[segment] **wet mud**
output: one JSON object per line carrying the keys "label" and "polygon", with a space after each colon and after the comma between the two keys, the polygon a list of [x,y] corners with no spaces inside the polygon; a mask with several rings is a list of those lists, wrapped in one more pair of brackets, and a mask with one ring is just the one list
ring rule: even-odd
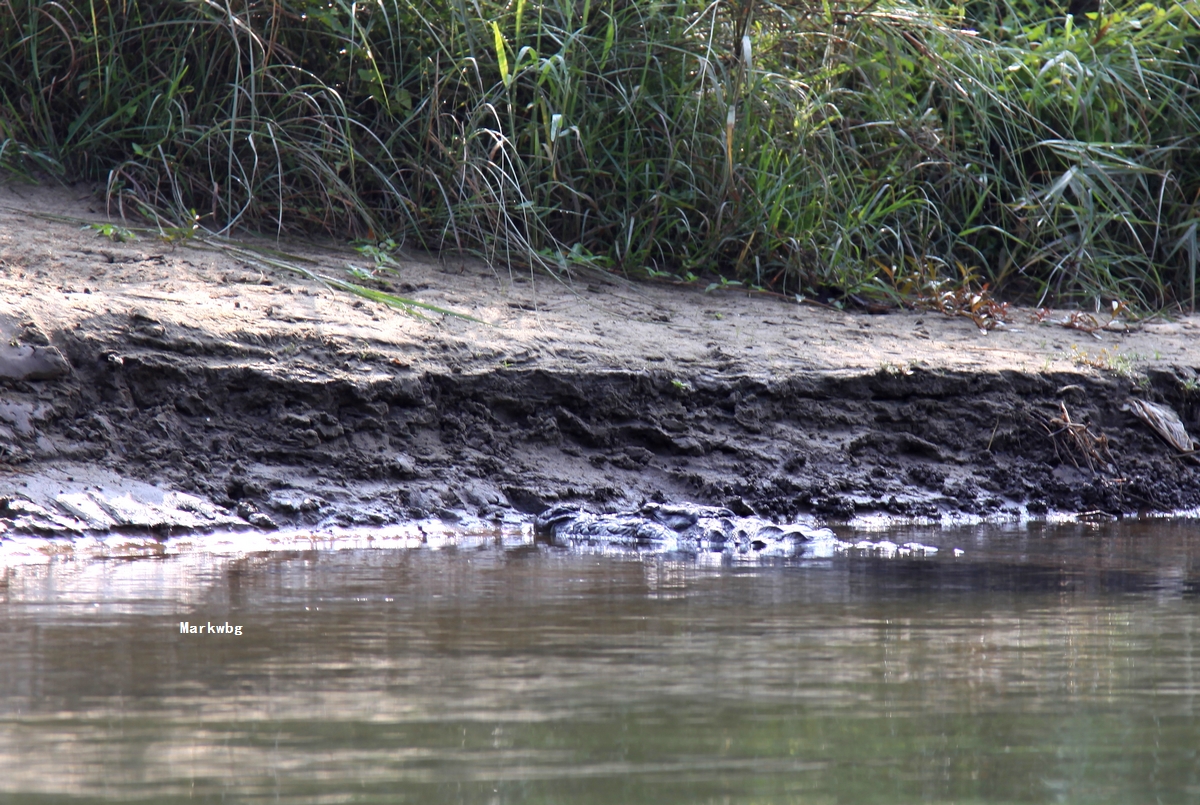
{"label": "wet mud", "polygon": [[[88,467],[201,496],[257,525],[369,524],[432,516],[501,515],[507,508],[534,515],[564,501],[614,511],[645,501],[692,501],[784,521],[806,516],[836,521],[870,513],[919,519],[964,514],[990,517],[1061,511],[1129,512],[1178,509],[1200,505],[1200,480],[1194,464],[1175,456],[1124,406],[1132,393],[1156,396],[1195,416],[1174,373],[1160,372],[1138,387],[1123,379],[1064,374],[879,372],[856,377],[793,376],[765,380],[731,375],[501,368],[479,374],[389,372],[384,358],[377,373],[356,382],[263,363],[253,344],[213,343],[134,316],[109,340],[85,331],[45,333],[25,329],[24,335],[58,351],[71,370],[58,378],[4,379],[0,442],[8,487],[18,492],[21,477],[54,466],[87,479]],[[1075,440],[1062,419],[1064,407],[1073,421],[1106,440],[1091,447]],[[312,362],[338,360],[319,343],[297,346]]]}

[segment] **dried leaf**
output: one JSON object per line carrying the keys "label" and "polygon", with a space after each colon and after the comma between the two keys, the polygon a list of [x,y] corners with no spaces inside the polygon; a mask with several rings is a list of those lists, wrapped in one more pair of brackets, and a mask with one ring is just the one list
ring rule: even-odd
{"label": "dried leaf", "polygon": [[1129,405],[1131,411],[1154,430],[1158,435],[1182,453],[1190,453],[1195,447],[1194,443],[1177,414],[1167,406],[1138,399],[1131,399]]}

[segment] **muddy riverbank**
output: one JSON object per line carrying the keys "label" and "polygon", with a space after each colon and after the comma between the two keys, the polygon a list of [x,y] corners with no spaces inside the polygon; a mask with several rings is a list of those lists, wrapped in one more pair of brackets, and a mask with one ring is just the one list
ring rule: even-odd
{"label": "muddy riverbank", "polygon": [[[1021,310],[1010,313],[1008,328],[983,334],[967,319],[920,311],[871,316],[745,293],[613,284],[591,276],[568,282],[457,259],[406,257],[386,286],[397,293],[487,321],[402,315],[279,268],[263,251],[235,254],[194,241],[167,245],[149,234],[121,243],[79,223],[107,221],[103,204],[87,188],[53,189],[7,186],[0,196],[0,531],[73,534],[81,531],[382,524],[413,518],[535,514],[564,501],[602,510],[630,509],[645,501],[693,501],[780,520],[837,520],[874,515],[913,518],[1041,516],[1054,511],[1126,514],[1200,507],[1200,472],[1130,411],[1131,399],[1168,404],[1194,434],[1200,426],[1200,318],[1163,320],[1094,335]],[[337,277],[368,261],[350,249],[271,239],[256,245],[289,253],[287,260]]]}

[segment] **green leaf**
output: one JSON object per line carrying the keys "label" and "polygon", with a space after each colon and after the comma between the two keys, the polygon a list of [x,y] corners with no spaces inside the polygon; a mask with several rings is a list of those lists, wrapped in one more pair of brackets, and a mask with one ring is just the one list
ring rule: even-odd
{"label": "green leaf", "polygon": [[491,24],[493,32],[494,43],[499,65],[502,80],[506,88],[510,86],[512,78],[510,73],[506,45],[505,40],[498,23],[493,21]]}

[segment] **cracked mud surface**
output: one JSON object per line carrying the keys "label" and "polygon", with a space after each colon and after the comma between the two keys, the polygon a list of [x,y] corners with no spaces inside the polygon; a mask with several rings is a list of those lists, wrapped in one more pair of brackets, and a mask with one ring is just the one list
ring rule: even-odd
{"label": "cracked mud surface", "polygon": [[[1122,514],[1200,507],[1200,472],[1127,410],[1131,397],[1169,404],[1193,434],[1200,434],[1200,319],[1182,318],[1094,336],[1013,313],[1009,330],[981,334],[969,320],[916,311],[869,317],[762,296],[654,286],[630,287],[584,276],[569,284],[453,258],[412,257],[403,264],[390,290],[483,319],[487,326],[451,318],[417,319],[338,293],[300,276],[198,244],[166,245],[149,236],[118,244],[67,219],[105,221],[103,204],[85,190],[8,186],[0,195],[0,530],[53,530],[30,506],[80,524],[57,500],[63,495],[160,503],[169,492],[218,505],[218,516],[257,526],[391,523],[410,518],[536,514],[557,503],[579,503],[597,511],[634,509],[644,501],[688,501],[781,520],[840,520],[866,515],[929,518],[959,515],[1004,517],[1060,511]],[[268,241],[261,244],[307,258],[306,265],[333,275],[365,260],[347,247]]]}

